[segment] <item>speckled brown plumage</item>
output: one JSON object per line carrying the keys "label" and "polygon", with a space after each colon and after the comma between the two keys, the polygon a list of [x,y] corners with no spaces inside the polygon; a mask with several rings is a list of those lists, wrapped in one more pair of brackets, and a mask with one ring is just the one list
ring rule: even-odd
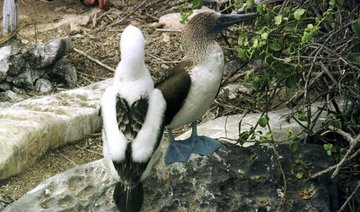
{"label": "speckled brown plumage", "polygon": [[125,99],[118,97],[117,98],[116,108],[117,114],[117,120],[119,128],[123,133],[127,139],[131,141],[132,140],[134,139],[141,128],[143,123],[145,119],[148,108],[148,98],[142,98],[135,102],[130,106]]}
{"label": "speckled brown plumage", "polygon": [[[118,96],[116,105],[117,119],[118,124],[120,131],[122,131],[128,141],[132,142],[136,137],[142,126],[146,117],[147,112],[148,108],[148,98],[146,97],[141,98],[130,106],[126,100]],[[147,163],[133,163],[131,156],[131,147],[130,142],[127,147],[125,157],[125,161],[119,162],[114,162],[114,165],[119,174],[125,182],[132,182],[130,181],[138,182],[142,174],[146,167]]]}

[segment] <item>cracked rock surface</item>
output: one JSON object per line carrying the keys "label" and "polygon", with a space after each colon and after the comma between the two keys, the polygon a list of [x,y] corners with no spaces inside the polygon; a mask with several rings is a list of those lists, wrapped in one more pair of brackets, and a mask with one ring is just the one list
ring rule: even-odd
{"label": "cracked rock surface", "polygon": [[[274,211],[278,205],[280,200],[279,196],[283,190],[283,180],[272,149],[265,146],[256,145],[246,148],[227,143],[226,142],[214,156],[206,157],[193,155],[188,163],[176,163],[166,167],[161,157],[144,184],[145,196],[142,211]],[[112,199],[115,180],[107,167],[107,161],[103,159],[74,168],[50,178],[28,193],[7,207],[4,211],[18,211],[25,208],[30,211],[117,211]],[[337,207],[336,182],[331,181],[329,175],[324,175],[314,180],[296,179],[293,173],[296,168],[294,160],[298,159],[297,155],[290,152],[288,145],[279,145],[278,149],[281,156],[281,161],[287,180],[287,197],[280,211],[332,211]],[[323,169],[332,164],[321,146],[307,144],[299,146],[299,150],[303,153],[304,171],[312,173]]]}

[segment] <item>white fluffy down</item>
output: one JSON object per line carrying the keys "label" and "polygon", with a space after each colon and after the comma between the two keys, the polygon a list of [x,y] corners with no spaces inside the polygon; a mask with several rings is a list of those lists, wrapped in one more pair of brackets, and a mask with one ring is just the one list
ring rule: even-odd
{"label": "white fluffy down", "polygon": [[[131,142],[132,156],[134,162],[145,162],[151,158],[156,143],[166,107],[166,103],[160,90],[154,88],[154,84],[148,70],[146,69],[144,61],[144,46],[145,42],[141,31],[136,27],[129,25],[124,31],[121,37],[121,60],[116,70],[114,80],[114,84],[106,89],[101,100],[101,104],[103,120],[103,153],[106,158],[119,162],[125,159],[125,152],[129,142]],[[129,105],[131,105],[142,97],[149,96],[149,105],[146,117],[141,129],[138,133],[136,138],[132,141],[128,141],[122,132],[119,130],[116,115],[116,97],[117,95],[126,100]]]}
{"label": "white fluffy down", "polygon": [[103,151],[104,157],[108,157],[113,161],[121,161],[125,159],[125,152],[128,142],[123,133],[119,130],[117,122],[116,113],[116,90],[114,86],[109,86],[105,91],[102,97],[101,102],[101,106],[103,121]]}
{"label": "white fluffy down", "polygon": [[166,107],[166,103],[160,90],[154,89],[151,93],[149,97],[149,105],[147,114],[144,122],[141,129],[138,133],[136,138],[132,143],[132,155],[133,161],[138,162],[145,162],[149,160],[154,150],[155,145],[157,141],[160,128],[163,121],[164,114]]}

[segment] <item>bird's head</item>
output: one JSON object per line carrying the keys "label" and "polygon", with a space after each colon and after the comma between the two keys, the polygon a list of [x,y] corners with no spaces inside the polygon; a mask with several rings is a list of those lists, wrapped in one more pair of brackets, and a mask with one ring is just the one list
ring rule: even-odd
{"label": "bird's head", "polygon": [[197,14],[190,18],[185,27],[183,34],[183,39],[194,38],[199,37],[202,39],[206,38],[207,39],[211,38],[215,39],[216,34],[231,26],[238,23],[255,18],[257,15],[256,13],[240,14],[223,14],[212,11],[205,11]]}
{"label": "bird's head", "polygon": [[145,69],[144,54],[145,40],[143,35],[139,28],[132,25],[128,25],[125,29],[121,35],[120,46],[121,56],[121,60],[117,68],[116,72],[123,77],[130,78],[135,78],[141,76]]}

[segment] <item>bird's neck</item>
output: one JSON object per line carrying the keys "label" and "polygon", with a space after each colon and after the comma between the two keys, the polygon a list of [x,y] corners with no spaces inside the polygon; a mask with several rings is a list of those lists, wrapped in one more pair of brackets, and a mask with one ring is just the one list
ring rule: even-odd
{"label": "bird's neck", "polygon": [[194,62],[198,62],[202,61],[207,57],[208,57],[211,50],[214,46],[218,44],[215,39],[215,35],[208,34],[202,33],[196,33],[190,30],[185,30],[182,35],[181,40],[182,46],[184,49],[185,53],[185,57],[193,61]]}
{"label": "bird's neck", "polygon": [[115,77],[116,79],[121,80],[129,80],[134,81],[143,78],[146,73],[146,68],[144,62],[127,61],[123,61],[123,59],[119,64],[116,70]]}

